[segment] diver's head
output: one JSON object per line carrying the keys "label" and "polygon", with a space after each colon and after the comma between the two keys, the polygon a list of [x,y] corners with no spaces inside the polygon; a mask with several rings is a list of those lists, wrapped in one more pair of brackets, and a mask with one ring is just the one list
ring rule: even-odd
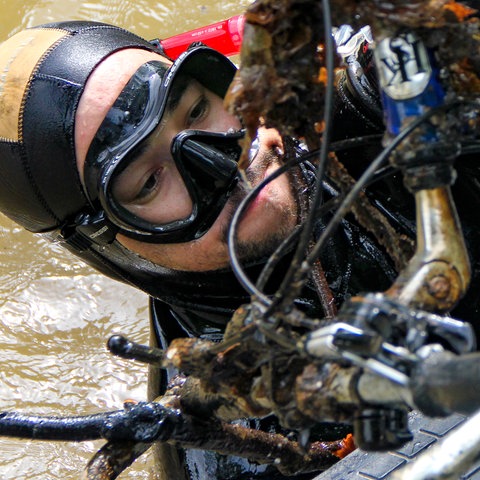
{"label": "diver's head", "polygon": [[[241,125],[238,119],[226,112],[222,100],[236,70],[232,63],[220,54],[204,46],[193,47],[175,62],[165,58],[152,44],[122,29],[92,22],[63,22],[25,30],[15,35],[0,46],[0,210],[32,232],[51,232],[78,255],[112,276],[124,276],[133,284],[146,271],[164,267],[180,271],[205,271],[228,266],[226,234],[230,217],[243,193],[237,182],[238,139]],[[247,257],[260,256],[296,225],[296,210],[287,177],[281,176],[264,190],[250,208],[240,226],[240,241]],[[279,166],[274,151],[282,145],[278,133],[264,129],[260,135],[260,149],[247,172],[254,185]]]}

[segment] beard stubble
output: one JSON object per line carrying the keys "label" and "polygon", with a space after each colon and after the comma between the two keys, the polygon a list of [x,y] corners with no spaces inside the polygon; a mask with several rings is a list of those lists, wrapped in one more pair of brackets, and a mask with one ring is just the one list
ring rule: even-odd
{"label": "beard stubble", "polygon": [[[298,218],[296,203],[286,208],[277,209],[271,213],[276,215],[278,222],[274,231],[265,232],[260,236],[253,239],[244,240],[240,239],[237,240],[236,249],[238,258],[246,262],[258,260],[272,254],[281,243],[292,231],[292,224],[296,225]],[[227,245],[230,226],[234,215],[240,204],[247,195],[249,190],[245,183],[240,181],[229,199],[229,209],[226,222],[222,230],[222,241]],[[269,152],[262,158],[260,162],[250,166],[245,173],[248,181],[253,188],[263,180],[266,169],[273,163],[279,164],[279,158],[275,153]],[[289,194],[292,199],[293,203],[295,203],[290,180],[288,183],[290,189]],[[273,204],[276,199],[275,193],[273,191],[270,200]],[[282,175],[290,175],[287,172]],[[292,216],[295,219],[292,223]],[[242,218],[239,222],[241,225]]]}

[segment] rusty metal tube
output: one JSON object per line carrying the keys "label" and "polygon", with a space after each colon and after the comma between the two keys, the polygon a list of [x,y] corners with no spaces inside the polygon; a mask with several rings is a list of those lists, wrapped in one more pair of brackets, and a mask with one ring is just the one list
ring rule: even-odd
{"label": "rusty metal tube", "polygon": [[387,290],[386,294],[398,300],[403,304],[429,311],[448,311],[457,303],[464,294],[469,285],[471,272],[469,259],[458,217],[449,186],[436,188],[420,190],[415,195],[417,214],[417,245],[416,252],[405,269],[399,276],[391,288]]}

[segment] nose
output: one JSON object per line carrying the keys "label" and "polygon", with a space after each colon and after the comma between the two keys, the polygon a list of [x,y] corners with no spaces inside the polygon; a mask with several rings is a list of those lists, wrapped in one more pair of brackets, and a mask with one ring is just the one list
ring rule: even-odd
{"label": "nose", "polygon": [[283,142],[281,136],[277,130],[272,128],[260,127],[258,130],[258,137],[261,147],[270,150],[275,150],[279,154],[283,154]]}

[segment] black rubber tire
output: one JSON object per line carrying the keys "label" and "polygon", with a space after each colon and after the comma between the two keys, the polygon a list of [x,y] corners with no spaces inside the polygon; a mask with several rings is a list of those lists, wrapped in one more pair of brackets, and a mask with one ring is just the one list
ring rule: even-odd
{"label": "black rubber tire", "polygon": [[[366,452],[359,449],[349,455],[325,472],[317,476],[312,480],[382,480],[391,478],[391,474],[416,458],[422,452],[436,443],[465,421],[465,416],[455,414],[445,418],[434,418],[427,417],[417,412],[411,412],[409,420],[409,425],[414,438],[400,449],[390,452]],[[480,461],[461,477],[461,480],[480,480]]]}

